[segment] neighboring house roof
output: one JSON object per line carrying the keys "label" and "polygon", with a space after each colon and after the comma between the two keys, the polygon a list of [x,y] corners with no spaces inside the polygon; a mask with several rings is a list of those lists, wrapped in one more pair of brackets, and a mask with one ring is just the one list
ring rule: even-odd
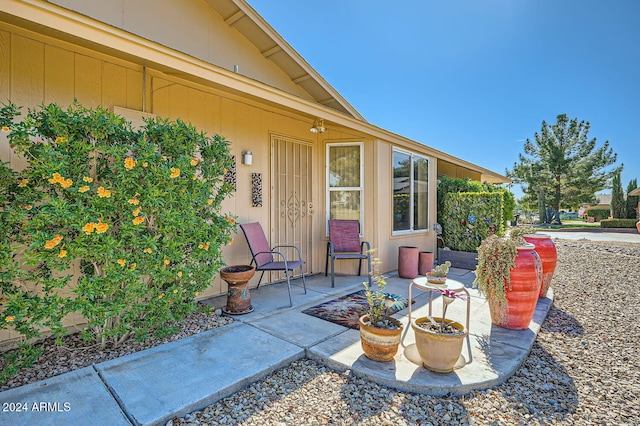
{"label": "neighboring house roof", "polygon": [[596,196],[595,196],[598,203],[598,205],[609,205],[611,204],[612,194],[596,194]]}
{"label": "neighboring house roof", "polygon": [[640,187],[633,190],[628,193],[628,196],[640,196]]}
{"label": "neighboring house roof", "polygon": [[[480,174],[482,181],[493,183],[506,183],[511,181],[505,176],[376,126],[369,123],[298,54],[262,17],[243,0],[205,0],[206,4],[216,10],[228,25],[234,28],[282,71],[309,96],[292,93],[243,74],[213,63],[150,39],[127,31],[119,27],[96,20],[47,1],[35,1],[3,0],[3,6],[0,12],[0,20],[7,20],[43,34],[119,58],[153,68],[169,75],[176,75],[186,80],[236,94],[310,118],[310,124],[318,116],[325,120],[325,125],[343,126],[379,139],[459,165]],[[64,0],[55,0],[63,5]]]}

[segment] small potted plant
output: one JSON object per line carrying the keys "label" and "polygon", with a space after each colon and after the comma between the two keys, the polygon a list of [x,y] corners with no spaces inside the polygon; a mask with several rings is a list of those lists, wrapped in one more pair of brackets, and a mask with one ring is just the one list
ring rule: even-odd
{"label": "small potted plant", "polygon": [[426,274],[427,281],[432,284],[441,285],[446,284],[447,274],[451,265],[451,261],[446,261],[445,263],[438,265]]}
{"label": "small potted plant", "polygon": [[448,305],[456,299],[466,300],[464,294],[447,289],[438,289],[442,296],[443,304],[442,317],[421,317],[414,320],[411,325],[416,337],[416,346],[424,367],[434,372],[445,373],[453,371],[462,351],[464,340],[468,333],[462,324],[445,318]]}
{"label": "small potted plant", "polygon": [[381,261],[375,257],[372,261],[372,284],[367,281],[363,282],[369,307],[366,314],[360,317],[359,321],[361,344],[366,357],[376,361],[389,361],[396,355],[399,346],[404,325],[397,319],[390,317],[391,312],[403,307],[402,302],[389,297],[383,291],[387,283],[385,277],[380,273]]}
{"label": "small potted plant", "polygon": [[478,266],[474,272],[476,276],[473,284],[488,301],[493,324],[512,329],[524,329],[528,327],[534,313],[542,283],[542,263],[535,249],[534,245],[524,242],[520,236],[513,238],[502,238],[492,235],[485,239],[478,248]]}

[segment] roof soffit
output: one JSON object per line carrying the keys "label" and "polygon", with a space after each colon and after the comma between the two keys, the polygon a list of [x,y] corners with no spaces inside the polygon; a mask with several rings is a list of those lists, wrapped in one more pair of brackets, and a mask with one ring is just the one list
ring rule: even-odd
{"label": "roof soffit", "polygon": [[237,30],[246,38],[257,47],[264,57],[270,60],[291,78],[294,83],[299,85],[313,97],[315,101],[321,104],[338,110],[361,120],[365,120],[363,116],[352,106],[299,54],[247,3],[243,0],[204,0],[222,16],[225,22]]}

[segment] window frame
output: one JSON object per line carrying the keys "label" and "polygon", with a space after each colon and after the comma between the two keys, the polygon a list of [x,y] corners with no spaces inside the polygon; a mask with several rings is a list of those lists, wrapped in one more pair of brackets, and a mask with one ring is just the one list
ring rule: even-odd
{"label": "window frame", "polygon": [[[391,217],[391,236],[397,236],[424,233],[430,232],[431,224],[429,218],[429,212],[432,207],[431,198],[429,194],[429,183],[431,159],[429,156],[420,154],[407,150],[396,147],[392,147],[391,158]],[[409,173],[410,181],[410,196],[409,205],[411,209],[409,213],[410,225],[408,230],[395,230],[394,207],[393,193],[394,189],[394,154],[396,153],[407,155],[410,157],[410,169]],[[414,219],[415,215],[414,208],[414,163],[416,158],[425,160],[427,164],[427,204],[428,208],[427,213],[427,226],[423,229],[414,229],[415,224]]]}
{"label": "window frame", "polygon": [[[364,223],[364,142],[360,141],[351,141],[347,142],[332,142],[326,144],[326,165],[325,169],[326,189],[326,199],[325,203],[326,207],[325,216],[325,236],[329,235],[328,225],[331,215],[331,192],[336,191],[358,191],[360,194],[360,210],[359,214],[360,228],[360,236],[363,237]],[[331,147],[346,147],[349,146],[358,146],[360,157],[360,187],[332,187],[330,184],[330,169]]]}

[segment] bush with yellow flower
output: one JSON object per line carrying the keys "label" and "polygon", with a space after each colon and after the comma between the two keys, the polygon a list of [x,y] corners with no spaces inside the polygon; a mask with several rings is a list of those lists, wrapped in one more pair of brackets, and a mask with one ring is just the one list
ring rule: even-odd
{"label": "bush with yellow flower", "polygon": [[[11,327],[29,337],[37,336],[40,328],[47,325],[57,335],[63,334],[62,319],[72,313],[79,313],[89,322],[82,335],[103,345],[115,345],[133,336],[144,338],[153,330],[161,330],[168,320],[179,320],[194,310],[194,297],[208,287],[223,264],[222,249],[230,240],[235,224],[221,209],[222,201],[230,195],[232,188],[223,178],[232,161],[227,140],[218,135],[208,136],[183,121],[147,120],[144,128],[136,131],[122,118],[102,108],[88,109],[76,103],[66,109],[53,104],[29,111],[23,118],[19,108],[11,103],[0,108],[0,126],[7,135],[10,145],[29,165],[18,172],[0,165],[0,202],[5,213],[0,224],[3,239],[0,243],[0,285],[7,300],[0,315],[0,328]],[[29,268],[19,267],[23,260]]]}

